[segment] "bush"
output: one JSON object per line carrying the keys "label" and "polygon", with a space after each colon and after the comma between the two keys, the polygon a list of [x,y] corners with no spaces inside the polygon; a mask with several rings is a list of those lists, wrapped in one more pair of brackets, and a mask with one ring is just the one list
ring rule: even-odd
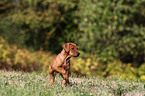
{"label": "bush", "polygon": [[46,72],[48,71],[48,67],[51,59],[52,59],[53,55],[49,52],[45,53],[47,52],[40,51],[34,52],[35,53],[29,51],[25,49],[20,49],[16,47],[18,46],[12,45],[8,45],[8,44],[5,40],[0,37],[0,69],[6,69],[10,70],[11,69],[17,70],[28,71],[37,71]]}
{"label": "bush", "polygon": [[[144,58],[145,50],[144,52],[145,46],[145,40],[144,42],[145,37],[144,33],[145,29],[144,23],[143,23],[145,19],[145,15],[141,8],[145,6],[145,1],[141,0],[136,0],[132,1],[130,0],[126,1],[122,0],[117,1],[107,0],[109,1],[103,0],[84,0],[82,1],[80,0],[78,8],[77,13],[78,18],[74,18],[79,27],[77,33],[74,33],[74,37],[75,35],[77,39],[73,41],[77,42],[81,49],[86,52],[93,53],[99,53],[100,57],[101,58],[105,59],[104,56],[107,55],[106,57],[109,56],[107,60],[101,60],[105,62],[110,60],[109,58],[114,59],[118,58],[119,59],[126,63],[130,62],[137,63],[139,67],[139,65],[144,62]],[[112,54],[108,55],[108,53],[112,53]],[[112,52],[114,49],[113,54]],[[101,55],[104,54],[106,55]]]}
{"label": "bush", "polygon": [[[126,63],[132,63],[135,67],[139,67],[144,61],[145,50],[145,40],[144,42],[145,37],[144,34],[145,28],[144,24],[145,20],[144,8],[145,4],[145,0],[136,0],[132,1],[130,0],[126,1],[122,0],[115,1],[109,0],[108,1],[104,0],[80,0],[76,1],[72,0],[59,0],[54,1],[50,0],[36,0],[38,1],[30,0],[18,0],[17,5],[15,11],[12,11],[13,14],[10,14],[10,20],[4,19],[5,24],[7,28],[8,32],[5,32],[5,29],[2,31],[0,33],[6,34],[2,37],[8,38],[5,36],[11,37],[11,38],[16,36],[8,34],[9,30],[13,34],[17,33],[18,34],[17,38],[12,38],[16,41],[21,41],[22,44],[28,48],[31,48],[35,50],[43,49],[46,50],[50,50],[56,53],[60,52],[61,48],[60,46],[65,42],[73,42],[77,43],[82,51],[86,53],[95,54],[99,57],[101,62],[106,63],[119,59]],[[9,41],[13,42],[10,39]]]}
{"label": "bush", "polygon": [[[72,72],[82,75],[92,76],[103,77],[119,77],[127,79],[133,79],[131,80],[142,79],[140,80],[144,81],[144,75],[145,71],[143,70],[144,68],[142,65],[140,68],[132,67],[131,65],[133,64],[129,63],[127,64],[120,62],[122,61],[114,61],[107,64],[99,63],[98,61],[94,60],[91,58],[81,59],[83,58],[77,58],[79,59],[72,60],[71,66]],[[141,75],[138,75],[139,74]]]}
{"label": "bush", "polygon": [[[52,53],[43,51],[41,50],[42,51],[31,52],[26,49],[23,48],[23,49],[18,48],[16,45],[9,45],[4,39],[0,37],[0,69],[15,70],[19,70],[31,72],[32,71],[39,72],[48,73],[48,67],[50,63],[50,62],[54,56]],[[132,67],[130,63],[126,64],[125,64],[120,61],[114,61],[107,64],[100,63],[98,58],[97,61],[92,54],[88,57],[84,57],[74,58],[72,56],[71,65],[71,72],[81,76],[83,75],[88,76],[107,77],[117,76],[118,77],[122,76],[122,78],[130,79],[135,80],[140,78],[142,82],[143,81],[144,83],[144,72],[145,74],[144,68],[144,64],[138,68]]]}
{"label": "bush", "polygon": [[27,39],[25,41],[25,45],[27,45],[27,47],[33,48],[36,50],[38,50],[42,48],[45,50],[50,50],[56,53],[60,51],[62,49],[58,46],[61,46],[66,40],[67,42],[66,38],[69,33],[75,31],[76,29],[74,28],[78,25],[73,22],[74,15],[73,14],[76,8],[76,3],[78,2],[70,1],[70,0],[66,2],[67,1],[61,0],[57,1],[45,0],[38,0],[34,2],[32,1],[34,0],[19,0],[18,4],[20,5],[16,7],[20,8],[17,10],[16,10],[15,14],[12,15],[12,17],[15,23],[23,29],[25,33],[24,33],[27,37]]}
{"label": "bush", "polygon": [[[48,52],[48,55],[42,52],[44,51],[33,52],[27,51],[31,49],[34,51],[42,49],[43,50],[48,50],[52,52],[57,53],[63,48],[60,46],[66,42],[72,42],[76,43],[81,51],[80,57],[72,61],[72,70],[77,73],[82,74],[101,76],[105,77],[115,75],[120,76],[120,75],[134,79],[137,78],[141,78],[143,81],[144,75],[144,70],[145,42],[145,34],[144,36],[145,28],[145,8],[145,0],[108,0],[109,1],[103,0],[52,0],[18,0],[14,10],[11,10],[10,14],[0,19],[0,35],[9,42],[7,43],[2,43],[0,52],[1,60],[1,65],[6,63],[5,67],[18,69],[17,68],[32,70],[35,65],[39,66],[41,71],[45,65],[49,60],[47,62],[47,56],[51,58],[52,57]],[[5,42],[2,38],[1,42]]]}
{"label": "bush", "polygon": [[138,72],[139,76],[141,81],[145,82],[145,64],[143,64],[139,67]]}
{"label": "bush", "polygon": [[138,77],[137,73],[138,75],[137,71],[138,73],[137,68],[132,67],[131,64],[123,64],[119,61],[115,61],[113,62],[108,64],[108,65],[105,71],[106,72],[108,76],[115,76],[119,77],[122,76],[122,78],[131,79],[136,80]]}
{"label": "bush", "polygon": [[24,30],[21,29],[21,26],[17,26],[15,22],[13,20],[11,16],[7,16],[9,17],[1,18],[0,19],[1,23],[0,21],[0,36],[2,37],[7,41],[8,41],[9,44],[17,44],[17,46],[19,46],[24,47],[25,45],[24,46],[25,42],[26,38],[27,40],[25,33],[24,34]]}

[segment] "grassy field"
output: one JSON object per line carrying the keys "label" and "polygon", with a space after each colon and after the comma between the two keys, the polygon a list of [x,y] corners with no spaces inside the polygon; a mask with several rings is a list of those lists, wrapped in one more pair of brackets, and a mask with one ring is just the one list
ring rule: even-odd
{"label": "grassy field", "polygon": [[70,82],[71,80],[72,84],[71,86],[67,86],[63,88],[59,85],[61,85],[62,78],[58,75],[58,77],[57,75],[54,84],[51,86],[50,87],[49,81],[50,79],[48,75],[31,73],[16,72],[12,71],[11,72],[7,71],[0,71],[0,96],[83,96],[81,95],[87,96],[91,96],[89,95],[96,96],[121,96],[145,96],[145,84],[140,82],[128,80],[124,80],[120,78],[110,78],[106,79],[94,78],[85,78],[87,77],[77,78],[76,76],[72,77],[70,77]]}

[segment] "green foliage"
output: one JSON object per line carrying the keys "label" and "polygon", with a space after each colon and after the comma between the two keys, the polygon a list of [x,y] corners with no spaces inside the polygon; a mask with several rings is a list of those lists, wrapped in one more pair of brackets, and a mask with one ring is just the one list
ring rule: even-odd
{"label": "green foliage", "polygon": [[136,80],[138,78],[137,75],[138,73],[136,72],[138,72],[136,68],[132,67],[131,64],[122,64],[121,62],[117,61],[110,63],[107,65],[105,72],[109,75],[107,76],[115,76],[119,77],[122,76],[123,78]]}
{"label": "green foliage", "polygon": [[144,82],[145,82],[145,64],[143,64],[139,67],[138,71],[139,77],[140,75],[140,80]]}
{"label": "green foliage", "polygon": [[[57,1],[49,0],[35,0],[37,1],[31,0],[19,0],[19,9],[17,9],[15,14],[12,15],[13,21],[18,25],[16,26],[21,26],[25,33],[24,33],[27,37],[27,39],[25,41],[25,45],[26,45],[31,48],[31,47],[37,50],[41,48],[45,49],[46,50],[51,50],[55,52],[61,49],[57,46],[61,46],[66,39],[65,37],[71,32],[75,30],[75,28],[71,28],[76,26],[77,25],[73,23],[73,12],[75,9],[75,2],[71,1],[64,2],[66,1],[62,0]],[[53,46],[52,44],[53,42]]]}
{"label": "green foliage", "polygon": [[24,33],[24,30],[21,29],[19,25],[18,27],[14,21],[13,21],[11,16],[7,16],[9,17],[6,17],[2,19],[0,17],[0,22],[1,20],[0,25],[0,36],[3,36],[1,37],[6,38],[4,39],[10,43],[8,44],[17,44],[17,46],[21,46],[22,47],[23,46],[24,47],[26,37]]}
{"label": "green foliage", "polygon": [[90,95],[94,96],[99,95],[111,96],[122,95],[126,95],[133,96],[131,95],[140,96],[144,95],[144,91],[145,91],[144,87],[144,83],[137,82],[128,80],[128,81],[123,79],[117,78],[109,78],[105,79],[93,78],[88,78],[82,77],[84,78],[78,78],[75,76],[70,78],[71,83],[72,81],[72,86],[67,86],[63,88],[61,87],[61,83],[62,79],[60,76],[56,76],[56,78],[54,84],[51,86],[49,82],[50,81],[50,77],[48,75],[31,73],[13,72],[4,71],[0,71],[0,93],[1,95],[10,96],[19,96],[23,94],[24,95],[29,96],[27,95],[34,96],[40,95],[45,96],[63,96],[61,95],[70,96],[80,96],[85,95],[89,96]]}
{"label": "green foliage", "polygon": [[[145,80],[144,68],[145,52],[145,23],[145,0],[82,0],[18,0],[11,11],[12,12],[5,12],[10,14],[0,19],[0,35],[6,40],[0,39],[0,54],[0,66],[5,66],[8,70],[9,68],[16,69],[21,69],[29,71],[36,70],[40,68],[39,70],[46,72],[50,61],[53,56],[49,52],[47,53],[37,50],[48,50],[55,53],[61,52],[62,46],[66,42],[73,42],[77,44],[81,53],[80,57],[72,60],[72,70],[73,72],[85,75],[92,75],[105,77],[114,75],[118,76],[127,77],[132,79],[139,78],[143,81]],[[26,48],[30,50],[37,51],[33,53],[25,49]],[[2,4],[5,1],[0,1],[0,4]],[[4,5],[5,9],[3,10],[8,10]]]}
{"label": "green foliage", "polygon": [[42,51],[38,51],[33,53],[25,49],[18,49],[17,46],[13,45],[9,45],[4,39],[0,38],[0,69],[6,69],[10,70],[11,69],[17,70],[30,71],[36,71],[47,72],[48,70],[48,66],[53,56],[50,52],[46,52],[48,53]]}
{"label": "green foliage", "polygon": [[[46,50],[50,50],[56,53],[60,52],[61,48],[60,46],[65,42],[69,42],[71,41],[77,43],[79,47],[83,52],[93,54],[97,54],[96,57],[100,59],[100,62],[107,63],[119,59],[125,62],[137,63],[133,65],[138,67],[144,62],[145,46],[145,34],[144,36],[145,28],[144,24],[145,20],[145,10],[144,8],[145,4],[145,0],[133,0],[135,1],[127,0],[128,1],[120,0],[107,0],[109,1],[103,0],[72,0],[19,0],[16,5],[15,9],[9,17],[5,17],[1,20],[6,23],[0,23],[0,30],[0,34],[5,35],[2,37],[9,38],[10,43],[11,42],[21,41],[20,45],[26,46],[29,48],[36,50],[42,49]],[[8,31],[12,34],[19,34],[15,36],[13,35],[9,35]],[[11,38],[18,36],[15,38],[11,41]],[[4,27],[8,28],[6,31]],[[20,40],[21,36],[23,38]]]}
{"label": "green foliage", "polygon": [[145,67],[145,64],[142,64],[139,68],[139,75],[142,76],[140,75],[145,75],[145,69],[144,71]]}
{"label": "green foliage", "polygon": [[1,0],[0,3],[0,17],[2,17],[6,16],[11,13],[11,9],[12,11],[14,7],[13,6],[13,0]]}
{"label": "green foliage", "polygon": [[90,57],[85,59],[79,58],[78,59],[72,58],[73,59],[71,63],[71,71],[75,73],[81,75],[94,76],[101,77],[99,76],[104,77],[120,77],[124,78],[128,80],[129,79],[133,80],[140,79],[144,82],[145,71],[144,68],[145,68],[143,64],[140,68],[139,66],[139,68],[133,67],[131,63],[123,63],[120,61],[114,61],[106,64],[100,63],[99,64],[99,60],[92,59],[94,58],[90,56],[88,56]]}
{"label": "green foliage", "polygon": [[[10,57],[9,52],[10,54],[10,48],[8,44],[6,44],[6,41],[4,39],[0,38],[0,50],[1,48],[0,53],[1,62],[3,62],[7,63],[11,65],[10,61]],[[4,58],[3,59],[3,57],[4,57]]]}
{"label": "green foliage", "polygon": [[[79,24],[79,28],[77,33],[73,35],[75,35],[78,39],[74,41],[79,43],[78,44],[83,51],[93,53],[97,51],[100,54],[98,55],[104,54],[108,55],[107,54],[113,51],[111,50],[107,50],[111,48],[110,47],[114,48],[115,54],[117,53],[117,55],[111,55],[107,58],[111,58],[115,59],[118,58],[126,62],[138,62],[142,63],[144,62],[144,58],[145,50],[144,52],[145,46],[145,40],[144,42],[145,36],[144,34],[145,30],[144,23],[143,23],[145,19],[145,15],[143,11],[141,10],[145,5],[145,1],[143,0],[126,1],[122,0],[115,1],[109,0],[108,1],[104,0],[80,0],[77,14],[78,18],[76,18],[76,23]],[[109,59],[107,60],[101,60],[105,62],[111,60]],[[100,56],[100,57],[105,59],[104,56]]]}
{"label": "green foliage", "polygon": [[108,63],[118,59],[117,56],[117,52],[114,47],[115,46],[110,46],[104,49],[97,50],[95,56],[98,62],[99,62],[103,63],[108,64]]}
{"label": "green foliage", "polygon": [[[31,52],[26,49],[19,49],[17,46],[13,45],[9,45],[4,39],[0,38],[0,69],[17,70],[28,71],[32,71],[39,72],[48,73],[48,67],[50,63],[50,62],[54,56],[50,52],[46,52],[42,51]],[[144,83],[144,74],[145,76],[144,64],[138,68],[132,67],[130,63],[126,64],[125,64],[120,61],[114,61],[106,64],[102,63],[100,63],[100,59],[99,58],[95,59],[93,55],[88,56],[90,57],[82,58],[83,57],[75,58],[71,57],[71,69],[72,73],[74,73],[78,75],[97,76],[98,77],[110,77],[115,76],[119,77],[122,76],[122,78],[135,80],[137,79],[141,79]]]}

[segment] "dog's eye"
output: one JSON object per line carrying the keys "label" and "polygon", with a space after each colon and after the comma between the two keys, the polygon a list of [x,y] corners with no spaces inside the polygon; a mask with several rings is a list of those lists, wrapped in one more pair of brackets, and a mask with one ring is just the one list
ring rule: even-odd
{"label": "dog's eye", "polygon": [[70,49],[74,50],[74,46],[73,48]]}

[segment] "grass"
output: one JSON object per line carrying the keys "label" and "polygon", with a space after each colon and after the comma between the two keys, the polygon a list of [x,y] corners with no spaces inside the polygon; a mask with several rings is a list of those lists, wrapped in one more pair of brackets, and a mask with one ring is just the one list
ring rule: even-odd
{"label": "grass", "polygon": [[77,78],[76,76],[72,77],[70,77],[70,82],[71,80],[72,84],[71,86],[67,86],[63,88],[61,87],[61,83],[62,79],[59,75],[57,76],[56,76],[54,84],[51,86],[49,83],[50,80],[49,75],[39,74],[31,73],[27,73],[11,71],[0,71],[0,96],[80,96],[84,95],[85,96],[91,96],[89,95],[96,96],[121,96],[119,95],[124,96],[122,95],[129,96],[145,96],[145,84],[138,81],[125,80],[120,78],[114,78],[102,79],[93,77],[91,78],[81,77],[83,78]]}

